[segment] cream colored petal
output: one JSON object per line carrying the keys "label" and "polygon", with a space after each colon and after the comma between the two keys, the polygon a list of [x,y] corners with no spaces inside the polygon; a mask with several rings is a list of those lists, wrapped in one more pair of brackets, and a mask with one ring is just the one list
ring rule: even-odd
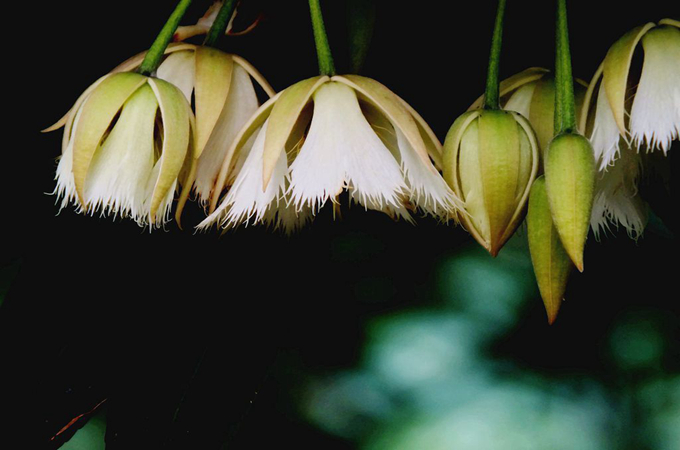
{"label": "cream colored petal", "polygon": [[225,186],[229,174],[233,166],[240,158],[239,152],[243,149],[252,136],[263,124],[267,119],[280,95],[279,93],[263,104],[252,116],[239,132],[228,149],[221,164],[220,171],[212,191],[209,213],[211,213],[215,211],[221,193]]}
{"label": "cream colored petal", "polygon": [[267,186],[273,169],[280,156],[285,150],[285,145],[304,107],[309,103],[312,96],[319,87],[330,80],[327,76],[318,76],[298,82],[281,92],[280,96],[273,108],[270,117],[264,147],[263,162],[263,191]]}
{"label": "cream colored petal", "polygon": [[258,99],[251,80],[249,74],[239,66],[235,64],[232,74],[231,88],[222,112],[204,149],[199,159],[198,164],[195,184],[195,188],[203,205],[208,202],[214,185],[219,173],[221,165],[230,146],[234,141],[239,132],[258,108]]}
{"label": "cream colored petal", "polygon": [[270,85],[257,69],[248,62],[248,61],[237,55],[232,55],[233,61],[246,70],[250,75],[262,88],[265,92],[270,98],[276,95],[276,92]]}
{"label": "cream colored petal", "polygon": [[173,191],[187,154],[190,145],[190,141],[193,137],[191,131],[191,109],[183,93],[176,87],[162,80],[156,79],[149,79],[149,83],[155,94],[159,104],[163,126],[163,143],[161,155],[158,161],[159,166],[158,175],[155,181],[149,208],[151,222],[155,222],[157,212],[168,195]]}
{"label": "cream colored petal", "polygon": [[622,135],[625,135],[625,106],[627,82],[631,63],[634,51],[639,41],[646,32],[656,25],[653,23],[647,23],[646,25],[637,27],[622,36],[608,51],[603,64],[603,85],[612,111],[617,125]]}
{"label": "cream colored petal", "polygon": [[91,160],[103,137],[110,125],[122,106],[133,93],[147,81],[147,77],[133,73],[120,73],[107,78],[99,84],[82,106],[83,110],[74,138],[73,157],[73,168],[74,180],[79,199],[85,205],[84,188]]}
{"label": "cream colored petal", "polygon": [[406,138],[422,160],[429,168],[432,172],[436,172],[435,168],[430,162],[427,147],[419,130],[416,122],[410,112],[404,107],[402,102],[395,94],[382,84],[372,79],[356,75],[346,75],[344,76],[336,76],[331,79],[347,85],[363,95],[386,115],[394,126],[400,129]]}
{"label": "cream colored petal", "polygon": [[[549,72],[548,69],[537,67],[532,67],[501,81],[499,87],[499,95],[502,97],[508,95],[508,94],[526,84],[539,79]],[[479,109],[482,107],[484,100],[484,95],[481,95],[468,109],[468,111]]]}
{"label": "cream colored petal", "polygon": [[195,94],[195,112],[197,128],[197,155],[200,156],[221,114],[229,94],[234,63],[230,55],[210,47],[200,47],[195,51],[196,69]]}
{"label": "cream colored petal", "polygon": [[108,214],[123,217],[130,217],[142,225],[148,218],[148,210],[144,208],[146,186],[154,164],[154,126],[158,104],[150,87],[144,84],[126,102],[114,127],[93,156],[84,188],[86,202],[90,207],[91,214],[98,209],[103,216]]}
{"label": "cream colored petal", "polygon": [[643,146],[649,150],[660,149],[665,153],[670,149],[672,141],[680,137],[680,29],[669,26],[663,26],[652,29],[643,36],[642,43],[644,50],[644,61],[640,81],[632,105],[630,117],[630,129],[633,141],[638,150]]}
{"label": "cream colored petal", "polygon": [[596,162],[601,171],[615,160],[619,152],[620,133],[615,121],[613,113],[604,91],[601,86],[598,94],[593,127],[593,131],[590,139],[593,149]]}
{"label": "cream colored petal", "polygon": [[157,77],[174,85],[182,91],[189,102],[191,102],[195,81],[195,56],[193,51],[179,51],[171,54],[166,57],[157,70]]}
{"label": "cream colored petal", "polygon": [[523,85],[513,92],[503,107],[503,109],[517,112],[525,117],[529,117],[532,97],[536,86],[536,82],[530,82]]}

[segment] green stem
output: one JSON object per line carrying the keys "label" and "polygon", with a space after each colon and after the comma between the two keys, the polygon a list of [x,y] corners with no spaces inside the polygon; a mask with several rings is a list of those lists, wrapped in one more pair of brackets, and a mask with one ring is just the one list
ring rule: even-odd
{"label": "green stem", "polygon": [[559,134],[563,132],[574,131],[576,128],[576,120],[574,94],[568,29],[567,22],[567,17],[566,0],[557,0],[556,38],[555,82],[556,83],[555,98],[555,120],[554,125],[555,133]]}
{"label": "green stem", "polygon": [[483,109],[500,109],[499,80],[499,72],[501,48],[502,42],[503,24],[506,0],[498,0],[497,11],[494,28],[490,55],[487,76]]}
{"label": "green stem", "polygon": [[236,8],[237,0],[225,0],[203,43],[204,46],[215,47],[218,41],[224,34]]}
{"label": "green stem", "polygon": [[335,68],[325,28],[319,0],[309,0],[309,5],[317,54],[320,74],[331,76],[335,75]]}
{"label": "green stem", "polygon": [[192,0],[181,0],[163,27],[156,39],[151,46],[138,70],[139,73],[148,76],[155,72],[160,64],[165,51],[171,40],[179,24]]}

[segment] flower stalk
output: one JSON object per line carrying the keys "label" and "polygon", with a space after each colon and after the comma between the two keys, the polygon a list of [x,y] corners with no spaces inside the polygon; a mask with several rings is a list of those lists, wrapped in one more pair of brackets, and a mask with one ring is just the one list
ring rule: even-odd
{"label": "flower stalk", "polygon": [[309,0],[309,5],[317,54],[320,75],[332,76],[336,74],[333,58],[331,52],[320,6],[319,0]]}
{"label": "flower stalk", "polygon": [[497,8],[497,12],[495,21],[487,75],[483,109],[489,109],[496,110],[500,109],[499,80],[499,76],[500,58],[502,42],[503,24],[506,0],[499,0]]}
{"label": "flower stalk", "polygon": [[140,74],[148,76],[155,72],[161,62],[167,47],[171,41],[176,30],[179,24],[191,3],[191,0],[181,0],[165,24],[150,48],[138,70]]}
{"label": "flower stalk", "polygon": [[555,70],[556,78],[554,128],[556,135],[576,130],[576,121],[574,92],[567,20],[566,0],[558,0],[556,24],[556,51]]}
{"label": "flower stalk", "polygon": [[216,17],[215,20],[209,30],[203,43],[204,46],[215,47],[222,36],[224,35],[228,25],[236,9],[237,0],[225,0]]}

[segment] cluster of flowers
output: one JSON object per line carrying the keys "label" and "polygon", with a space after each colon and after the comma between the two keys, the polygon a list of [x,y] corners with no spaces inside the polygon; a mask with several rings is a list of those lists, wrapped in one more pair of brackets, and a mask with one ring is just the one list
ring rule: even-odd
{"label": "cluster of flowers", "polygon": [[[227,229],[250,224],[266,224],[289,232],[304,226],[327,202],[338,203],[341,193],[366,208],[411,221],[413,212],[459,222],[494,256],[526,216],[527,205],[548,201],[531,191],[543,185],[542,172],[556,174],[549,177],[577,187],[580,181],[561,174],[585,153],[582,164],[595,164],[592,190],[584,181],[578,191],[584,196],[581,211],[560,216],[559,195],[553,193],[546,221],[555,221],[567,258],[582,271],[582,249],[589,226],[597,235],[612,226],[623,225],[633,237],[639,236],[646,223],[646,207],[636,190],[645,154],[661,151],[666,154],[680,131],[680,23],[667,19],[633,29],[613,44],[590,84],[577,80],[575,89],[580,136],[553,140],[556,84],[553,76],[547,69],[531,68],[500,82],[501,110],[481,110],[482,97],[454,122],[443,146],[422,117],[397,95],[375,80],[356,75],[323,75],[307,79],[276,93],[254,67],[242,58],[210,47],[177,42],[166,49],[163,62],[151,77],[136,72],[145,54],[134,56],[88,88],[62,120],[49,129],[64,127],[62,152],[57,169],[55,191],[63,207],[73,202],[79,212],[131,218],[144,227],[155,228],[168,223],[175,200],[177,223],[188,198],[193,194],[209,213],[197,229],[218,226]],[[635,50],[640,42],[645,53],[639,82],[629,75]],[[551,233],[536,232],[534,241],[552,247]],[[258,83],[269,99],[260,106],[254,83]],[[208,15],[188,35],[210,27]],[[548,146],[564,147],[559,156],[546,156]],[[550,254],[551,279],[561,270]],[[585,217],[585,230],[572,225]],[[541,295],[550,297],[549,286]]]}

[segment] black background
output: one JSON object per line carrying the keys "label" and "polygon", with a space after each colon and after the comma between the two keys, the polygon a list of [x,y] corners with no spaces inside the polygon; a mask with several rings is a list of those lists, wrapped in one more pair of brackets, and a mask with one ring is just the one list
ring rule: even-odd
{"label": "black background", "polygon": [[[1,439],[21,438],[20,448],[55,448],[70,433],[49,441],[68,421],[106,399],[108,448],[218,448],[226,442],[237,449],[261,449],[273,444],[330,449],[352,448],[351,444],[324,434],[296,418],[284,369],[271,370],[283,351],[319,367],[339,367],[354,361],[362,340],[362,323],[373,315],[426,299],[421,290],[438,260],[472,239],[462,230],[421,219],[416,227],[358,209],[346,210],[338,222],[326,211],[308,228],[290,238],[255,227],[225,234],[181,232],[171,222],[164,231],[149,233],[130,222],[77,215],[68,207],[58,215],[53,196],[55,160],[60,151],[61,132],[40,135],[40,130],[58,119],[88,85],[119,63],[150,45],[175,3],[121,0],[116,2],[49,2],[29,5],[5,18],[3,192],[2,263],[21,258],[21,271],[0,311]],[[641,308],[667,317],[671,349],[668,370],[678,370],[675,240],[652,229],[637,244],[622,235],[588,244],[585,273],[573,279],[557,324],[548,328],[539,299],[499,350],[545,371],[585,370],[606,378],[606,368],[594,345],[620,311]],[[362,74],[379,80],[408,101],[443,139],[450,124],[483,91],[495,2],[484,0],[473,2],[380,2],[373,42]],[[305,1],[267,2],[244,0],[243,22],[262,9],[265,18],[252,34],[225,39],[220,47],[245,57],[279,90],[316,73],[317,68],[307,5]],[[677,3],[650,0],[632,7],[617,1],[570,1],[569,12],[574,75],[588,81],[613,41],[634,26],[679,14]],[[532,66],[553,67],[553,2],[512,0],[508,5],[501,69],[502,78]],[[347,69],[344,1],[324,1],[323,7],[339,73]],[[373,304],[354,300],[352,285],[370,274],[391,277],[396,293],[389,303]],[[646,193],[656,212],[674,232],[672,196],[655,184]],[[184,23],[191,23],[202,14],[207,2],[195,1]],[[350,251],[372,252],[373,258],[356,261],[337,256]],[[366,236],[376,238],[380,247],[351,249]],[[200,221],[201,211],[193,206],[185,218],[185,227]],[[173,426],[173,415],[188,386],[188,393]]]}

